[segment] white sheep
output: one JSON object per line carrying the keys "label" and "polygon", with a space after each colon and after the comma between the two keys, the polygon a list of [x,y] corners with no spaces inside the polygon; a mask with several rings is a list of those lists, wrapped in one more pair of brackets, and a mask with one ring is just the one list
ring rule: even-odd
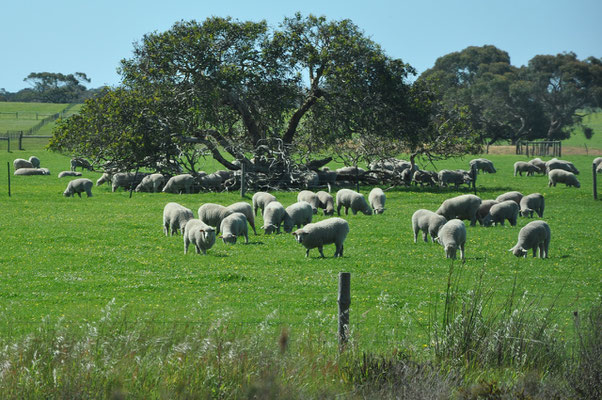
{"label": "white sheep", "polygon": [[190,174],[182,174],[171,177],[165,185],[162,192],[167,193],[180,194],[184,192],[188,194],[190,193],[195,181],[194,177]]}
{"label": "white sheep", "polygon": [[489,199],[490,200],[482,200],[481,204],[478,210],[477,211],[477,219],[480,225],[483,226],[484,224],[485,219],[489,213],[490,210],[493,205],[498,204],[498,201]]}
{"label": "white sheep", "polygon": [[270,202],[276,201],[276,197],[269,193],[265,192],[258,192],[253,195],[252,200],[254,215],[257,215],[257,209],[261,209],[262,216],[265,208]]}
{"label": "white sheep", "polygon": [[82,174],[81,172],[71,171],[63,171],[58,174],[58,178],[68,177],[77,176],[82,176]]}
{"label": "white sheep", "polygon": [[470,225],[475,227],[477,219],[476,215],[481,203],[481,199],[477,196],[468,194],[458,196],[445,200],[437,210],[436,213],[445,217],[448,221],[457,218],[471,220]]}
{"label": "white sheep", "polygon": [[299,229],[302,225],[308,224],[312,222],[313,212],[312,206],[308,202],[304,201],[300,201],[289,206],[285,209],[288,219],[285,215],[284,224],[283,228],[285,232],[290,233],[295,224]]}
{"label": "white sheep", "polygon": [[535,158],[531,160],[528,163],[536,167],[536,172],[540,173],[541,174],[545,174],[546,172],[546,164],[539,158]]}
{"label": "white sheep", "polygon": [[215,228],[207,225],[198,219],[189,219],[187,222],[183,230],[184,250],[184,254],[187,254],[188,249],[190,242],[195,245],[197,254],[201,254],[206,255],[206,251],[214,245],[216,238]]}
{"label": "white sheep", "polygon": [[554,186],[555,187],[557,183],[564,183],[568,187],[573,186],[580,189],[580,183],[574,174],[570,172],[560,169],[556,169],[549,171],[548,176],[549,180],[548,187]]}
{"label": "white sheep", "polygon": [[96,186],[99,186],[107,182],[107,183],[112,181],[112,173],[104,172],[102,175],[96,182]]}
{"label": "white sheep", "polygon": [[473,164],[477,171],[477,172],[480,170],[484,172],[491,173],[496,173],[496,170],[493,164],[493,162],[487,159],[483,158],[478,158],[470,161],[469,164],[473,168]]}
{"label": "white sheep", "polygon": [[298,193],[297,200],[299,202],[304,201],[310,204],[312,208],[313,214],[317,214],[318,210],[320,206],[320,202],[319,198],[316,193],[313,192],[308,190],[304,190]]}
{"label": "white sheep", "polygon": [[600,167],[602,164],[602,157],[598,157],[593,160],[593,163],[596,167],[596,172],[599,172],[601,170]]}
{"label": "white sheep", "polygon": [[192,210],[189,209],[175,202],[171,202],[165,205],[163,213],[163,231],[166,236],[177,234],[179,229],[184,235],[186,225],[188,221],[194,218]]}
{"label": "white sheep", "polygon": [[429,210],[423,209],[418,209],[412,216],[412,228],[414,235],[414,243],[417,243],[418,233],[421,229],[423,233],[423,241],[428,242],[427,236],[430,235],[433,242],[434,242],[440,228],[447,222],[446,218]]}
{"label": "white sheep", "polygon": [[334,198],[328,193],[324,191],[319,191],[315,194],[318,196],[319,202],[319,208],[323,209],[323,214],[326,215],[333,215],[334,213]]}
{"label": "white sheep", "polygon": [[239,212],[245,215],[249,224],[253,230],[254,234],[257,235],[255,224],[255,216],[251,205],[245,202],[238,202],[233,204],[226,207],[229,211],[230,210],[234,212]]}
{"label": "white sheep", "polygon": [[113,175],[111,179],[112,187],[112,192],[114,192],[120,187],[129,190],[135,185],[137,185],[149,173],[145,173],[137,172],[139,173],[131,172],[121,172]]}
{"label": "white sheep", "polygon": [[34,168],[33,164],[27,160],[20,158],[18,158],[13,161],[14,170],[17,170],[23,168]]}
{"label": "white sheep", "polygon": [[237,238],[241,236],[245,236],[245,243],[249,243],[248,236],[248,231],[247,220],[246,216],[242,213],[238,212],[233,212],[224,218],[221,222],[220,226],[220,230],[222,233],[220,236],[224,243],[228,244],[234,244],[237,242]]}
{"label": "white sheep", "polygon": [[544,213],[545,203],[544,196],[539,193],[534,193],[523,197],[520,202],[520,212],[521,216],[526,217],[533,218],[533,212],[535,211],[540,218],[542,218]]}
{"label": "white sheep", "polygon": [[30,156],[28,161],[33,165],[33,168],[39,168],[40,166],[40,161],[38,157],[34,156]]}
{"label": "white sheep", "polygon": [[198,212],[198,218],[207,224],[216,228],[216,231],[219,231],[221,225],[221,221],[226,217],[234,212],[233,210],[229,209],[222,205],[211,203],[205,203],[199,207]]}
{"label": "white sheep", "polygon": [[492,206],[489,211],[489,214],[485,217],[484,221],[484,225],[487,226],[499,224],[504,225],[505,220],[508,220],[511,226],[516,226],[519,210],[519,205],[515,201],[511,200],[506,200],[493,205]]}
{"label": "white sheep", "polygon": [[50,175],[50,171],[46,168],[20,168],[16,170],[15,169],[14,175],[17,176],[22,175],[26,176],[39,175]]}
{"label": "white sheep", "polygon": [[136,192],[150,192],[155,193],[159,191],[159,189],[164,182],[166,177],[159,173],[155,173],[150,175],[145,176],[135,189]]}
{"label": "white sheep", "polygon": [[460,249],[460,256],[463,261],[465,257],[466,228],[463,221],[456,219],[452,219],[444,224],[439,230],[437,238],[434,240],[443,246],[446,254],[446,258],[456,259],[456,255],[457,249]]}
{"label": "white sheep", "polygon": [[384,213],[385,207],[386,198],[385,194],[382,189],[378,188],[373,188],[369,194],[368,199],[371,206],[375,214],[380,214]]}
{"label": "white sheep", "polygon": [[450,184],[454,184],[457,189],[461,184],[466,184],[470,185],[472,178],[469,172],[464,170],[449,170],[445,169],[438,172],[437,177],[440,186],[446,186]]}
{"label": "white sheep", "polygon": [[348,189],[342,189],[337,192],[336,196],[337,212],[339,216],[340,214],[341,207],[344,207],[346,216],[348,213],[349,208],[351,208],[353,215],[356,215],[359,210],[366,215],[372,215],[372,210],[363,195],[352,190]]}
{"label": "white sheep", "polygon": [[547,162],[546,163],[546,172],[549,174],[550,171],[557,169],[563,170],[568,172],[572,172],[573,174],[578,175],[579,174],[579,170],[575,167],[573,163],[565,160],[552,159]]}
{"label": "white sheep", "polygon": [[263,214],[264,224],[262,228],[265,232],[265,234],[270,234],[275,231],[280,234],[280,226],[284,223],[286,219],[290,218],[286,212],[285,208],[280,202],[276,201],[272,201],[266,205]]}
{"label": "white sheep", "polygon": [[518,161],[514,163],[514,176],[518,175],[522,176],[523,171],[524,173],[525,171],[527,176],[531,176],[535,174],[534,173],[539,171],[539,168],[535,165],[528,162],[520,161]]}
{"label": "white sheep", "polygon": [[292,233],[298,243],[302,244],[306,249],[306,257],[308,257],[310,250],[317,247],[322,258],[324,259],[323,246],[329,244],[335,244],[336,249],[334,257],[343,257],[344,242],[349,231],[349,225],[344,219],[335,217],[314,223],[308,224]]}
{"label": "white sheep", "polygon": [[537,249],[539,249],[540,258],[547,258],[548,256],[549,245],[551,237],[551,231],[549,226],[546,222],[539,220],[530,222],[519,231],[517,244],[508,251],[512,252],[516,257],[527,257],[528,249],[533,249],[533,257],[536,257]]}
{"label": "white sheep", "polygon": [[425,184],[432,186],[438,185],[438,173],[433,171],[420,170],[416,170],[413,174],[412,178],[412,182],[416,185],[420,184],[422,186]]}
{"label": "white sheep", "polygon": [[220,189],[222,183],[222,179],[221,174],[213,173],[207,175],[199,177],[197,180],[202,190],[216,190],[216,191]]}
{"label": "white sheep", "polygon": [[76,194],[81,198],[81,193],[84,192],[87,194],[87,197],[92,197],[91,189],[94,183],[90,179],[84,178],[78,178],[80,179],[75,179],[69,182],[66,189],[62,194],[66,197],[70,197]]}
{"label": "white sheep", "polygon": [[507,200],[511,200],[515,201],[520,206],[520,202],[523,196],[523,194],[517,191],[510,191],[512,192],[507,192],[500,195],[496,198],[497,203],[498,202],[502,202]]}
{"label": "white sheep", "polygon": [[332,188],[336,183],[336,182],[338,175],[336,171],[332,171],[327,167],[325,167],[321,169],[323,170],[318,171],[319,183],[321,185],[327,185],[329,193],[330,191],[331,193]]}
{"label": "white sheep", "polygon": [[89,161],[83,158],[79,157],[76,157],[70,160],[70,166],[72,171],[75,171],[77,167],[81,167],[83,171],[84,167],[85,168],[92,172],[92,167]]}

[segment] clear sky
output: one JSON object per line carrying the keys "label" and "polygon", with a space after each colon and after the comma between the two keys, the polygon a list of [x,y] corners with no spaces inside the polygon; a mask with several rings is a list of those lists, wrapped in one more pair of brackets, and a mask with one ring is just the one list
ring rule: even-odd
{"label": "clear sky", "polygon": [[145,33],[168,30],[176,21],[193,19],[201,21],[210,16],[230,16],[236,19],[258,21],[263,19],[276,28],[284,17],[296,13],[322,15],[335,20],[349,18],[384,49],[390,57],[399,58],[413,66],[419,73],[433,66],[438,57],[472,46],[493,45],[509,53],[513,66],[525,65],[534,56],[540,54],[556,54],[572,50],[581,60],[591,56],[602,57],[602,0],[397,0],[302,0],[295,2],[283,0],[83,0],[14,0],[2,2],[0,13],[0,88],[14,92],[29,86],[23,80],[30,72],[85,73],[92,81],[87,87],[119,84],[120,78],[116,70],[121,59],[131,57],[134,42],[139,41]]}

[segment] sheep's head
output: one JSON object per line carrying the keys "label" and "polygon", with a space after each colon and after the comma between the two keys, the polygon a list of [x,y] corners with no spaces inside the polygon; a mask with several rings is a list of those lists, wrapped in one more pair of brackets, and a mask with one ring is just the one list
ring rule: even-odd
{"label": "sheep's head", "polygon": [[526,251],[522,246],[515,246],[508,251],[512,252],[516,257],[526,257],[527,253],[527,249]]}
{"label": "sheep's head", "polygon": [[534,210],[533,210],[529,208],[526,208],[520,211],[522,217],[527,217],[532,218]]}
{"label": "sheep's head", "polygon": [[295,238],[295,239],[298,243],[302,244],[304,240],[307,235],[307,231],[306,231],[303,229],[299,229],[292,233],[292,234]]}
{"label": "sheep's head", "polygon": [[72,196],[73,194],[71,190],[67,189],[63,192],[63,196],[68,197]]}
{"label": "sheep's head", "polygon": [[447,244],[445,247],[446,258],[456,259],[456,254],[457,246],[454,244]]}
{"label": "sheep's head", "polygon": [[385,209],[383,208],[378,208],[374,209],[374,214],[383,214]]}
{"label": "sheep's head", "polygon": [[203,238],[205,242],[215,241],[215,229],[211,227],[206,227],[208,228],[201,229],[200,231]]}
{"label": "sheep's head", "polygon": [[226,233],[228,234],[221,235],[220,237],[226,245],[227,244],[235,244],[237,240],[237,236],[231,233]]}
{"label": "sheep's head", "polygon": [[270,234],[276,231],[277,229],[277,227],[273,224],[268,224],[270,225],[265,225],[261,228],[265,230],[265,234]]}
{"label": "sheep's head", "polygon": [[373,214],[372,209],[368,206],[363,210],[361,211],[366,215],[371,215]]}

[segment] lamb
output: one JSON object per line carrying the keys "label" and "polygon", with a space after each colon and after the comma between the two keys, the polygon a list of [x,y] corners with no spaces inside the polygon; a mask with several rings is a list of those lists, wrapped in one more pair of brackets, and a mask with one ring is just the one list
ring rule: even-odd
{"label": "lamb", "polygon": [[447,170],[445,169],[438,172],[438,181],[440,186],[446,186],[450,184],[454,184],[457,189],[460,184],[469,184],[473,181],[468,171],[460,170]]}
{"label": "lamb", "polygon": [[511,200],[515,201],[520,206],[520,202],[523,196],[523,194],[517,191],[510,191],[512,192],[507,192],[498,196],[496,199],[497,202],[502,202],[507,200]]}
{"label": "lamb", "polygon": [[281,203],[277,201],[272,201],[266,205],[263,214],[264,224],[262,228],[265,230],[265,234],[270,234],[275,231],[280,234],[280,227],[283,222],[290,217]]}
{"label": "lamb", "polygon": [[308,202],[304,201],[300,201],[291,205],[285,209],[288,218],[285,217],[284,222],[284,231],[289,234],[295,224],[299,229],[303,225],[308,224],[312,222],[313,212],[312,206]]}
{"label": "lamb", "polygon": [[437,238],[435,240],[443,246],[446,254],[446,258],[456,259],[456,254],[458,247],[460,250],[460,256],[463,261],[465,257],[466,228],[462,220],[456,219],[452,219],[444,224],[439,230]]}
{"label": "lamb", "polygon": [[38,157],[34,156],[30,156],[29,160],[28,160],[33,166],[33,168],[39,168],[40,166],[40,161]]}
{"label": "lamb", "polygon": [[573,174],[578,175],[579,174],[579,170],[575,167],[573,163],[563,160],[553,159],[546,162],[546,170],[549,175],[549,172],[556,169],[560,169],[568,172],[572,172]]}
{"label": "lamb", "polygon": [[244,214],[255,235],[257,235],[255,224],[255,216],[251,205],[245,202],[238,202],[226,207],[229,211],[230,210],[234,212],[238,212]]}
{"label": "lamb", "polygon": [[257,214],[257,210],[260,209],[263,216],[265,207],[270,203],[276,201],[276,197],[269,193],[265,192],[258,192],[253,195],[252,200],[253,207],[255,217]]}
{"label": "lamb", "polygon": [[233,210],[229,209],[222,205],[211,203],[205,203],[199,207],[198,212],[198,218],[208,225],[215,227],[218,232],[221,225],[222,220],[226,217],[234,212]]}
{"label": "lamb", "polygon": [[155,193],[159,191],[159,189],[164,182],[166,177],[159,173],[155,173],[150,175],[145,176],[140,183],[136,186],[135,191],[138,192],[150,192]]}
{"label": "lamb", "polygon": [[374,211],[374,214],[380,214],[384,213],[385,207],[386,198],[385,194],[382,189],[378,188],[373,188],[369,194],[369,201],[370,205]]}
{"label": "lamb", "polygon": [[63,171],[58,174],[58,178],[68,177],[77,176],[82,176],[82,174],[81,172],[69,171]]}
{"label": "lamb", "polygon": [[506,219],[508,220],[511,226],[516,226],[519,210],[519,205],[515,201],[511,200],[506,200],[493,205],[490,209],[489,213],[484,220],[484,225],[488,226],[499,223],[503,226]]}
{"label": "lamb", "polygon": [[14,171],[15,169],[15,171],[22,168],[34,168],[33,164],[27,160],[20,158],[18,158],[13,161]]}
{"label": "lamb", "polygon": [[496,173],[496,170],[493,164],[493,162],[487,159],[481,158],[477,158],[479,159],[474,159],[469,162],[470,166],[475,168],[477,172],[480,170],[484,172],[491,173]]}
{"label": "lamb", "polygon": [[92,167],[89,161],[83,158],[79,157],[76,157],[70,160],[71,171],[75,171],[77,167],[81,167],[83,171],[84,167],[90,171],[92,171]]}
{"label": "lamb", "polygon": [[546,172],[546,164],[540,158],[537,158],[530,160],[528,163],[536,167],[536,172],[540,173],[541,174],[545,174]]}
{"label": "lamb", "polygon": [[18,168],[14,173],[15,176],[24,175],[28,176],[37,175],[50,175],[50,171],[46,168]]}
{"label": "lamb", "polygon": [[323,209],[323,214],[326,215],[333,215],[334,213],[334,198],[328,193],[324,191],[319,191],[315,194],[318,196],[319,202],[319,207]]}
{"label": "lamb", "polygon": [[345,213],[347,216],[350,207],[354,216],[359,211],[363,212],[366,215],[372,215],[372,210],[362,194],[361,194],[349,189],[342,189],[337,192],[336,196],[337,212],[340,217],[340,208],[345,207]]}
{"label": "lamb", "polygon": [[446,218],[429,210],[423,209],[418,209],[412,216],[412,227],[414,235],[414,243],[417,243],[418,233],[421,229],[423,232],[423,240],[428,243],[427,235],[430,235],[433,242],[437,236],[440,228],[447,222]]}
{"label": "lamb", "polygon": [[517,176],[517,172],[521,177],[523,172],[526,172],[527,177],[528,176],[532,176],[536,172],[540,169],[539,168],[533,164],[528,163],[528,162],[519,161],[514,163],[514,176]]}
{"label": "lamb", "polygon": [[85,178],[78,178],[80,179],[75,179],[69,182],[66,189],[62,194],[66,197],[70,197],[76,194],[81,198],[81,193],[86,191],[87,197],[92,197],[91,189],[94,183],[89,179]]}
{"label": "lamb", "polygon": [[327,244],[335,244],[336,248],[334,258],[343,256],[344,242],[349,231],[349,225],[344,219],[335,217],[314,223],[308,224],[292,233],[298,243],[302,244],[306,249],[306,257],[308,257],[310,250],[317,247],[322,258],[324,259],[323,246]]}
{"label": "lamb", "polygon": [[320,206],[320,201],[316,193],[313,192],[308,190],[303,190],[298,194],[297,199],[298,202],[304,201],[310,204],[312,208],[313,214],[317,214],[319,206]]}
{"label": "lamb", "polygon": [[196,253],[206,255],[206,251],[214,245],[216,238],[216,234],[214,228],[205,224],[199,219],[189,219],[183,230],[184,250],[184,254],[187,254],[188,248],[190,243],[194,244],[196,248]]}
{"label": "lamb", "polygon": [[537,249],[539,249],[540,258],[548,258],[548,253],[551,236],[551,231],[549,226],[546,222],[539,220],[530,222],[519,231],[517,244],[508,251],[512,252],[516,257],[527,257],[528,249],[533,249],[533,257],[536,257]]}
{"label": "lamb", "polygon": [[170,202],[165,205],[163,213],[163,230],[166,236],[177,234],[179,229],[184,234],[186,225],[188,221],[194,218],[192,210],[189,209],[175,202]]}
{"label": "lamb", "polygon": [[520,212],[521,216],[526,217],[532,218],[534,210],[540,218],[543,218],[545,203],[544,196],[539,193],[534,193],[523,197],[520,202]]}
{"label": "lamb", "polygon": [[194,177],[190,174],[181,174],[170,178],[163,188],[162,192],[167,193],[179,194],[183,192],[183,191],[188,194],[190,193],[195,181]]}
{"label": "lamb", "polygon": [[226,217],[222,220],[220,226],[220,231],[223,233],[220,237],[223,241],[225,243],[235,244],[238,237],[243,236],[245,237],[245,243],[249,243],[248,236],[248,231],[247,220],[246,216],[242,213],[238,212],[233,212]]}
{"label": "lamb", "polygon": [[448,221],[456,218],[461,219],[467,219],[471,221],[470,226],[475,226],[477,219],[476,214],[481,204],[481,199],[477,196],[468,194],[458,196],[445,200],[436,212],[436,213],[445,217]]}
{"label": "lamb", "polygon": [[494,200],[483,200],[478,210],[477,211],[477,220],[482,227],[485,223],[485,219],[488,215],[490,210],[493,205],[498,204],[498,201]]}
{"label": "lamb", "polygon": [[580,189],[580,183],[574,174],[561,169],[553,169],[548,174],[549,182],[548,187],[554,186],[555,187],[557,183],[565,183],[567,187],[573,186]]}

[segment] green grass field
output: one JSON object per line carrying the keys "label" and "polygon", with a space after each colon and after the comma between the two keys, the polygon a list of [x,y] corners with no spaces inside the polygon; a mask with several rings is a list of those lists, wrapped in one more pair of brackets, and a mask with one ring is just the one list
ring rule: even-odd
{"label": "green grass field", "polygon": [[[200,204],[211,202],[227,205],[241,200],[238,193],[206,193],[186,195],[135,193],[131,199],[125,191],[111,192],[108,186],[94,187],[92,198],[65,198],[61,195],[69,179],[57,179],[57,173],[70,167],[68,157],[39,150],[0,152],[0,196],[2,239],[0,246],[0,335],[6,338],[20,337],[36,329],[44,318],[51,322],[61,318],[75,326],[100,317],[102,308],[113,299],[118,307],[124,306],[130,318],[152,321],[160,331],[178,323],[207,325],[224,316],[240,332],[252,333],[263,323],[277,331],[286,326],[291,334],[308,329],[330,340],[336,340],[336,328],[338,272],[351,272],[352,288],[351,323],[353,338],[362,348],[380,350],[402,342],[418,349],[429,345],[426,325],[435,308],[443,302],[450,265],[440,245],[413,241],[410,219],[413,212],[420,208],[435,210],[443,200],[465,191],[395,188],[387,192],[387,211],[382,215],[349,215],[350,232],[345,243],[345,257],[333,259],[334,246],[325,247],[326,259],[320,259],[316,249],[305,259],[305,250],[288,234],[250,236],[250,244],[226,245],[219,240],[206,256],[183,254],[182,236],[165,237],[162,231],[162,207],[172,200],[192,209],[196,216]],[[581,189],[562,187],[548,188],[546,176],[512,177],[512,165],[519,156],[489,156],[500,172],[492,175],[478,175],[478,195],[485,200],[511,190],[542,193],[546,199],[545,220],[552,226],[550,259],[517,258],[507,251],[515,244],[518,232],[529,220],[521,218],[517,227],[468,227],[467,258],[465,265],[455,262],[461,273],[460,285],[464,291],[473,288],[481,272],[498,303],[507,298],[516,278],[519,290],[545,308],[555,302],[554,319],[568,339],[572,334],[572,311],[587,309],[598,300],[602,287],[602,252],[600,219],[601,203],[592,199],[591,157],[575,156],[570,158],[581,171]],[[11,176],[12,198],[7,195],[7,163],[16,158],[27,158],[34,153],[53,174],[49,176]],[[469,159],[438,162],[437,169],[467,167]],[[296,201],[296,192],[276,192],[276,197],[286,206]],[[213,161],[203,168],[210,172],[218,167]],[[96,180],[99,173],[84,172],[84,176]],[[262,227],[262,218],[258,215],[255,226]],[[367,196],[368,186],[361,189]]]}
{"label": "green grass field", "polygon": [[585,116],[583,119],[583,123],[594,130],[594,135],[589,139],[586,138],[581,128],[575,130],[575,132],[570,139],[563,141],[563,146],[572,146],[593,149],[602,149],[602,112],[597,112]]}

